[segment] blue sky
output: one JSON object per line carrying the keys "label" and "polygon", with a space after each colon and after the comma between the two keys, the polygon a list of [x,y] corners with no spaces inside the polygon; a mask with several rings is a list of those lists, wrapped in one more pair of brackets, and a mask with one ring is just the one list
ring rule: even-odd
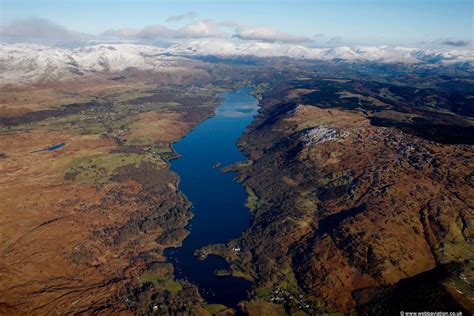
{"label": "blue sky", "polygon": [[270,27],[295,35],[310,37],[322,45],[329,42],[336,42],[369,45],[395,45],[416,46],[424,42],[472,40],[473,34],[473,0],[324,0],[289,0],[285,1],[271,0],[238,1],[224,0],[186,0],[165,1],[137,0],[1,0],[2,25],[6,25],[16,20],[31,17],[45,18],[73,30],[87,33],[98,34],[106,30],[126,27],[139,28],[147,25],[160,24],[172,28],[177,28],[183,25],[186,21],[171,23],[166,22],[168,17],[194,11],[197,15],[196,20],[205,19],[220,21],[232,21],[249,25]]}

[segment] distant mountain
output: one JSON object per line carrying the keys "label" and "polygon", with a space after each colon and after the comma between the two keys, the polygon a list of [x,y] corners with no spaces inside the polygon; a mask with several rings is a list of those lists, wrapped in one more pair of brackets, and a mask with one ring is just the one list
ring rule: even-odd
{"label": "distant mountain", "polygon": [[372,47],[362,47],[310,48],[298,45],[281,44],[273,43],[249,42],[242,43],[226,41],[206,40],[197,40],[187,43],[183,43],[177,44],[168,48],[168,52],[175,54],[192,55],[240,56],[273,57],[285,57],[305,59],[312,59],[327,60],[340,59],[350,61],[369,61],[387,63],[394,63],[398,62],[409,63],[442,63],[465,62],[474,63],[474,52],[466,50],[432,50],[415,48],[393,47],[388,46]]}
{"label": "distant mountain", "polygon": [[0,44],[0,78],[4,83],[49,81],[66,79],[72,76],[98,72],[107,72],[116,73],[131,68],[143,70],[156,70],[165,66],[167,57],[161,56],[163,49],[153,46],[122,44],[116,44],[112,45],[102,44],[72,49],[57,48],[30,44]]}
{"label": "distant mountain", "polygon": [[80,75],[104,72],[115,73],[130,69],[153,71],[172,71],[174,67],[179,67],[178,63],[179,57],[200,56],[251,57],[285,57],[301,59],[328,60],[340,60],[350,62],[365,61],[369,62],[388,63],[433,64],[433,65],[462,63],[470,66],[474,66],[474,52],[467,50],[431,50],[414,48],[392,47],[387,46],[371,47],[309,48],[297,45],[286,45],[274,43],[250,42],[237,42],[221,40],[198,40],[189,42],[176,44],[167,48],[161,48],[156,46],[129,44],[99,44],[72,49],[50,47],[31,44],[0,44],[0,79],[3,84],[12,83],[31,83],[45,81],[63,80]]}

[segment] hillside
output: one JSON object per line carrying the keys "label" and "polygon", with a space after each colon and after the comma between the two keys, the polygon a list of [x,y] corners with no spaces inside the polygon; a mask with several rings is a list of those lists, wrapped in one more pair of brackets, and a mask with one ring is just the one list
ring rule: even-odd
{"label": "hillside", "polygon": [[71,80],[87,80],[91,77],[96,77],[101,73],[114,75],[124,71],[132,70],[155,73],[167,73],[171,76],[183,72],[190,61],[182,57],[191,58],[201,56],[212,56],[232,58],[257,58],[280,57],[310,60],[337,61],[355,63],[366,62],[386,64],[394,64],[399,63],[421,65],[428,67],[448,65],[472,69],[474,61],[474,54],[469,50],[434,50],[385,46],[375,47],[308,48],[304,46],[254,42],[242,43],[220,40],[198,40],[178,44],[165,48],[155,46],[132,44],[98,44],[71,49],[43,46],[32,44],[8,44],[4,43],[0,45],[0,54],[1,84],[27,84]]}

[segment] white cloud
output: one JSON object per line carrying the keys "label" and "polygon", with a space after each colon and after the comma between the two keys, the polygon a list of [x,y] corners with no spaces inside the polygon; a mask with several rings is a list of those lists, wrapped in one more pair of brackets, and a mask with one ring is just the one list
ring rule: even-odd
{"label": "white cloud", "polygon": [[139,29],[131,28],[123,28],[119,29],[113,29],[107,30],[102,33],[102,35],[107,36],[123,38],[132,38],[137,37],[140,31]]}
{"label": "white cloud", "polygon": [[159,25],[148,25],[150,26],[146,26],[141,30],[137,33],[136,37],[138,37],[144,39],[168,38],[174,38],[177,32],[165,26]]}
{"label": "white cloud", "polygon": [[189,38],[212,37],[222,37],[226,35],[221,29],[222,25],[218,23],[211,20],[203,20],[199,21],[193,22],[183,27],[177,31],[178,37]]}
{"label": "white cloud", "polygon": [[192,22],[178,29],[171,29],[162,25],[152,25],[146,26],[139,30],[126,28],[107,30],[101,34],[105,36],[111,36],[119,38],[155,39],[160,39],[165,38],[169,39],[190,38],[202,38],[206,37],[213,38],[218,38],[223,37],[227,34],[221,30],[222,26],[218,23],[211,20],[202,20],[198,21]]}
{"label": "white cloud", "polygon": [[195,11],[191,11],[180,15],[171,16],[167,18],[166,22],[170,23],[175,22],[177,22],[185,20],[192,20],[198,17],[198,13],[194,12]]}
{"label": "white cloud", "polygon": [[173,38],[177,36],[177,32],[165,26],[161,25],[148,25],[141,29],[129,28],[113,29],[107,30],[101,34],[102,36],[111,37],[130,39],[146,39]]}
{"label": "white cloud", "polygon": [[[179,28],[171,28],[160,24],[148,25],[142,28],[128,28],[110,29],[105,31],[98,37],[91,35],[70,30],[62,26],[48,20],[39,18],[28,18],[30,19],[20,20],[0,29],[1,40],[9,42],[26,42],[48,44],[56,45],[61,44],[66,44],[95,39],[100,40],[117,40],[117,39],[154,41],[159,40],[170,40],[204,38],[237,38],[243,40],[290,43],[299,43],[310,42],[311,38],[293,35],[270,27],[254,27],[234,21],[226,21],[202,20],[192,21]],[[194,12],[189,12],[179,17],[178,16],[170,17],[174,21],[195,16]]]}
{"label": "white cloud", "polygon": [[256,27],[244,26],[240,26],[235,29],[235,34],[232,36],[244,40],[252,40],[268,42],[298,43],[308,42],[311,41],[308,37],[294,35],[269,27]]}
{"label": "white cloud", "polygon": [[127,29],[109,30],[101,35],[120,37],[118,38],[127,38],[134,37],[138,39],[158,39],[163,38],[172,39],[195,38],[219,38],[232,37],[244,40],[271,42],[294,43],[303,43],[313,41],[308,37],[293,35],[271,27],[254,27],[235,21],[198,20],[189,23],[178,29],[171,29],[165,26],[157,25],[146,26],[140,30]]}

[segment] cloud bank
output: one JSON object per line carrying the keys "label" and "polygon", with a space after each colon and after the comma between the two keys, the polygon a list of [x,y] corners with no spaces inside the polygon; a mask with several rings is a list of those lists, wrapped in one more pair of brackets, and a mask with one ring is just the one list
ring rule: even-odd
{"label": "cloud bank", "polygon": [[252,40],[268,42],[297,43],[309,42],[312,40],[307,37],[292,35],[276,29],[268,27],[258,27],[242,26],[236,28],[233,37],[238,38],[244,40]]}
{"label": "cloud bank", "polygon": [[145,39],[149,40],[160,39],[175,39],[198,38],[220,38],[225,36],[224,32],[220,30],[219,24],[210,20],[202,20],[198,21],[192,22],[178,29],[172,29],[159,24],[146,26],[141,29],[124,28],[118,29],[113,29],[105,31],[100,35],[119,38],[132,39]]}
{"label": "cloud bank", "polygon": [[444,45],[456,47],[464,47],[469,45],[469,42],[461,40],[455,41],[451,40],[447,40],[442,43]]}
{"label": "cloud bank", "polygon": [[120,38],[154,39],[165,38],[170,39],[193,38],[218,38],[231,37],[243,40],[270,42],[291,43],[302,43],[312,41],[307,37],[294,35],[269,27],[234,26],[228,22],[218,22],[211,20],[200,20],[188,24],[176,30],[174,30],[162,25],[152,25],[146,26],[139,30],[126,28],[107,30],[101,34],[105,36],[112,36]]}
{"label": "cloud bank", "polygon": [[308,37],[291,34],[271,27],[246,25],[239,22],[233,21],[195,20],[198,15],[194,12],[188,12],[184,14],[168,17],[167,21],[174,22],[192,19],[181,27],[173,28],[160,24],[147,25],[141,28],[126,28],[110,29],[103,32],[98,36],[73,31],[46,19],[38,18],[30,18],[17,21],[0,29],[1,40],[9,42],[26,42],[53,45],[60,45],[90,40],[112,40],[143,41],[165,41],[185,39],[216,38],[233,38],[245,41],[257,41],[273,43],[308,43],[313,40]]}
{"label": "cloud bank", "polygon": [[0,36],[2,41],[11,42],[24,42],[55,45],[56,44],[64,44],[88,40],[95,38],[92,35],[70,30],[49,20],[35,17],[19,20],[0,28]]}
{"label": "cloud bank", "polygon": [[[46,19],[34,17],[18,20],[6,26],[0,26],[0,41],[14,43],[31,43],[61,46],[78,46],[92,40],[97,42],[120,41],[151,43],[167,46],[178,42],[182,40],[207,38],[232,39],[239,41],[252,41],[287,44],[300,44],[310,47],[330,47],[351,46],[356,44],[344,40],[340,37],[334,37],[324,40],[325,34],[317,33],[311,37],[288,33],[282,30],[266,26],[255,26],[242,23],[238,21],[219,21],[207,19],[197,19],[198,14],[192,11],[179,15],[167,17],[167,22],[182,22],[176,26],[160,24],[147,25],[140,28],[120,28],[107,30],[98,35],[92,35],[72,30]],[[474,42],[469,40],[439,39],[433,42],[423,43],[428,47],[450,47],[462,49],[474,48]]]}
{"label": "cloud bank", "polygon": [[[107,30],[101,34],[105,36],[112,36],[120,38],[137,39],[181,39],[186,38],[190,39],[197,38],[236,38],[242,40],[255,41],[289,43],[301,43],[310,42],[311,38],[290,34],[274,28],[268,27],[256,27],[232,21],[197,20],[189,23],[177,29],[172,29],[166,26],[160,25],[150,25],[146,26],[141,29],[131,29],[127,28]],[[191,12],[180,16],[174,16],[167,19],[175,21],[189,18]]]}

